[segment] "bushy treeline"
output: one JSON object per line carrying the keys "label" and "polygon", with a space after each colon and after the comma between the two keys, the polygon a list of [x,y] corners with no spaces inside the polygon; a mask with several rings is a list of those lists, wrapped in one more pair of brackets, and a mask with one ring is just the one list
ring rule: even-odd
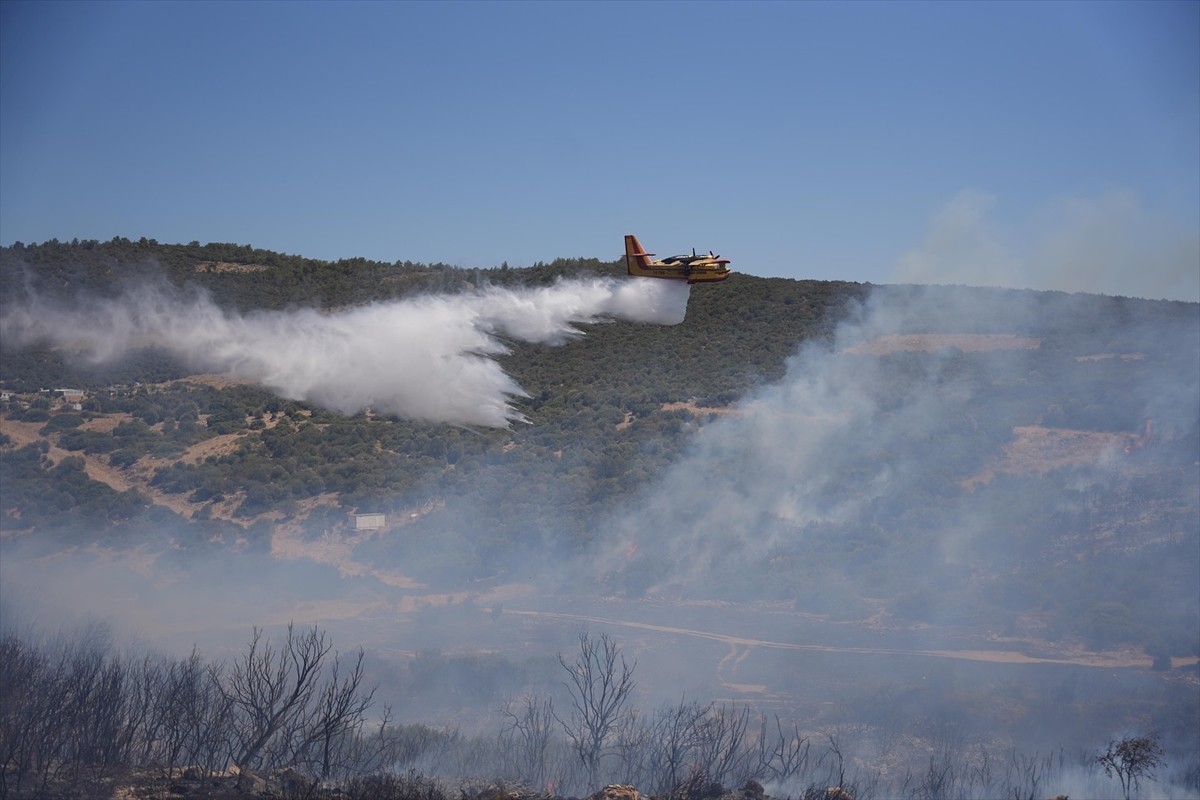
{"label": "bushy treeline", "polygon": [[0,461],[0,479],[9,513],[19,506],[24,512],[21,524],[31,527],[53,527],[62,530],[85,530],[119,523],[144,512],[148,506],[144,498],[137,490],[118,491],[86,475],[84,460],[77,456],[68,456],[55,464],[48,458],[49,442],[43,440],[5,454]]}
{"label": "bushy treeline", "polygon": [[[424,774],[445,781],[493,780],[535,796],[587,795],[608,783],[634,784],[645,794],[682,800],[716,797],[738,786],[742,797],[762,797],[764,787],[777,796],[812,798],[1039,798],[1072,786],[1115,793],[1117,778],[1125,797],[1135,796],[1140,781],[1155,781],[1165,753],[1154,734],[1110,743],[1107,751],[1026,753],[951,736],[918,744],[900,767],[872,763],[872,758],[894,760],[864,726],[810,729],[800,722],[734,703],[681,699],[647,711],[634,705],[634,669],[611,638],[580,633],[578,652],[559,656],[566,692],[529,692],[505,702],[493,719],[472,733],[420,724],[396,724],[367,682],[362,652],[340,655],[322,630],[289,627],[277,641],[255,629],[247,647],[232,660],[210,661],[195,651],[182,658],[119,651],[101,626],[48,643],[8,632],[0,640],[0,798],[86,796],[134,775],[225,777],[248,791],[269,775],[287,797],[446,797]],[[1176,768],[1185,792],[1200,789],[1200,761]],[[826,795],[828,787],[839,787],[843,795]]]}
{"label": "bushy treeline", "polygon": [[205,286],[223,306],[239,308],[281,308],[290,305],[317,305],[328,308],[402,294],[421,287],[433,289],[458,285],[463,272],[445,264],[424,264],[407,261],[388,263],[359,258],[323,261],[230,243],[167,244],[143,237],[136,241],[117,236],[109,241],[77,240],[68,243],[52,240],[39,244],[18,243],[0,250],[0,289],[5,297],[14,298],[29,289],[44,295],[69,297],[81,292],[112,294],[134,281],[164,275],[177,286],[189,282]]}

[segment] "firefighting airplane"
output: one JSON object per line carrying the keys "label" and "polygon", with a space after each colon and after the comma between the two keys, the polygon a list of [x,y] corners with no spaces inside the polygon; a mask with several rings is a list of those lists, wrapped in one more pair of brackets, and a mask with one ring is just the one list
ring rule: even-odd
{"label": "firefighting airplane", "polygon": [[710,251],[708,255],[697,256],[694,250],[691,255],[678,255],[658,260],[651,258],[654,254],[646,252],[635,235],[625,235],[625,244],[627,271],[630,276],[683,280],[690,284],[701,282],[713,282],[726,280],[730,275],[729,260],[721,258]]}

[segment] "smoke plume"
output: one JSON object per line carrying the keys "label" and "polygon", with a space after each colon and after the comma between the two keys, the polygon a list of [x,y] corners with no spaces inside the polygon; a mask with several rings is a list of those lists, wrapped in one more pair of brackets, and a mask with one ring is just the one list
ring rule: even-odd
{"label": "smoke plume", "polygon": [[303,401],[348,414],[368,409],[417,420],[504,428],[523,418],[510,401],[524,392],[493,358],[507,352],[504,338],[558,345],[582,334],[575,325],[614,319],[668,325],[683,322],[689,287],[675,281],[565,280],[545,288],[489,288],[457,295],[429,295],[328,313],[307,309],[239,314],[221,309],[202,291],[185,292],[158,285],[136,289],[114,299],[88,301],[71,310],[48,307],[42,300],[8,310],[0,321],[0,333],[9,344],[23,345],[42,340],[98,363],[115,360],[135,348],[161,348],[182,359],[189,368],[227,373],[238,379],[262,385],[288,399]]}
{"label": "smoke plume", "polygon": [[1194,226],[1157,214],[1143,206],[1136,194],[1122,190],[1111,190],[1094,197],[1063,198],[1046,205],[1027,225],[1029,232],[1019,232],[996,221],[997,198],[981,191],[961,191],[931,218],[924,240],[901,258],[893,271],[893,281],[932,284],[958,284],[1099,293],[1120,296],[1173,299],[1194,302],[1200,299],[1200,239]]}
{"label": "smoke plume", "polygon": [[[985,290],[947,290],[883,287],[839,326],[833,343],[803,346],[789,361],[786,376],[702,427],[685,458],[674,464],[634,511],[617,517],[610,552],[595,562],[637,589],[690,593],[712,591],[732,571],[813,560],[807,585],[825,588],[845,580],[872,585],[861,577],[877,570],[880,583],[902,587],[951,575],[961,581],[977,561],[986,566],[1011,555],[995,535],[1057,514],[1086,530],[1081,499],[1099,486],[1115,496],[1129,487],[1128,443],[1147,418],[1153,419],[1158,440],[1183,448],[1196,437],[1200,401],[1195,312],[1170,315],[1132,301],[1109,333],[1073,337],[1028,335],[1050,330],[1095,331],[1098,308],[1084,297]],[[1075,462],[1056,462],[1037,437],[1068,440],[1074,428],[1085,428]],[[913,542],[912,564],[865,555],[891,552],[879,547],[885,531]],[[1152,347],[1151,357],[1135,353],[1119,373],[1101,371],[1106,349]],[[1003,453],[1024,446],[1034,451],[1027,463],[1007,474]],[[1053,476],[1074,474],[1072,488],[1059,496],[1046,493]],[[818,565],[815,557],[839,556],[854,553],[854,567],[840,561]],[[760,579],[748,592],[792,591]],[[1029,511],[1030,519],[1016,523],[1012,505]],[[893,579],[910,568],[920,580]]]}

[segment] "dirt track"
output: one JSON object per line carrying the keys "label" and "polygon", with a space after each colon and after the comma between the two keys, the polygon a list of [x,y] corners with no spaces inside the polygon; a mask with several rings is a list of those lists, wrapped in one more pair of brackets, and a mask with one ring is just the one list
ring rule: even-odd
{"label": "dirt track", "polygon": [[1000,350],[1034,350],[1041,346],[1041,338],[1023,337],[1012,334],[926,334],[896,334],[884,335],[846,349],[845,353],[856,354],[885,355],[901,352],[934,352],[942,350],[956,349],[965,352],[984,352]]}
{"label": "dirt track", "polygon": [[[110,464],[106,457],[82,453],[73,453],[51,444],[46,456],[56,465],[69,456],[81,457],[84,462],[84,470],[89,478],[107,485],[115,491],[122,492],[135,489],[148,498],[153,504],[165,507],[189,519],[195,509],[182,495],[169,495],[155,489],[145,480],[132,480],[124,473]],[[45,423],[15,421],[0,417],[0,432],[9,436],[16,447],[23,447],[34,442],[46,440],[38,433]]]}
{"label": "dirt track", "polygon": [[[120,493],[134,488],[155,505],[162,506],[188,519],[203,505],[190,503],[185,496],[165,493],[152,486],[150,481],[156,469],[179,461],[186,464],[199,464],[209,457],[224,455],[235,451],[245,436],[244,432],[214,435],[192,445],[177,458],[153,458],[145,455],[131,469],[123,470],[113,467],[106,456],[68,451],[52,444],[46,455],[54,465],[67,456],[83,458],[85,472],[91,479],[105,484]],[[17,421],[0,416],[0,431],[10,437],[14,446],[18,448],[40,441],[53,441],[39,434],[45,423]],[[85,430],[110,431],[118,424],[131,418],[126,414],[109,414],[90,419],[80,427]],[[222,506],[212,506],[212,515],[245,525],[247,521],[234,518],[231,511],[235,504],[227,503]],[[272,427],[278,420],[270,420],[267,426]]]}
{"label": "dirt track", "polygon": [[[687,628],[586,615],[541,611],[528,611],[505,609],[505,614],[556,619],[573,622],[582,622],[705,639],[725,643],[731,650],[717,665],[717,676],[722,685],[734,691],[753,693],[766,693],[770,687],[739,682],[736,675],[739,666],[754,648],[767,648],[793,651],[867,654],[941,658],[1017,665],[1024,664],[1060,664],[1109,669],[1122,668],[1150,668],[1150,657],[1130,652],[1088,652],[1064,653],[1055,657],[1040,657],[1007,650],[977,650],[911,649],[876,647],[860,647],[791,643],[750,638]],[[1175,659],[1174,666],[1184,666],[1197,663],[1197,659]]]}

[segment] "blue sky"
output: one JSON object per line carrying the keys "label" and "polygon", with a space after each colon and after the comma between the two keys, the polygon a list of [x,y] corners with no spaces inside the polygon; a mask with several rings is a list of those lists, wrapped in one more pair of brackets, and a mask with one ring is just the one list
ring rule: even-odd
{"label": "blue sky", "polygon": [[1200,3],[771,2],[25,3],[2,0],[0,4],[0,243],[145,236],[164,242],[227,241],[323,259],[359,256],[488,267],[578,256],[617,258],[629,231],[659,254],[711,247],[733,260],[733,269],[763,276],[893,282],[973,283],[1200,300]]}

